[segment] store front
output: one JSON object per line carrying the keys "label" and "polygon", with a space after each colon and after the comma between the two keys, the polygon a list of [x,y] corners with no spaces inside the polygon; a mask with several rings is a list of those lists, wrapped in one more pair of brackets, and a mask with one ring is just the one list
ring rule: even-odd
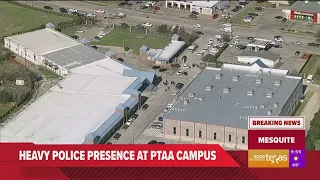
{"label": "store front", "polygon": [[290,19],[292,20],[296,20],[310,22],[318,22],[318,13],[307,13],[295,11],[291,11]]}

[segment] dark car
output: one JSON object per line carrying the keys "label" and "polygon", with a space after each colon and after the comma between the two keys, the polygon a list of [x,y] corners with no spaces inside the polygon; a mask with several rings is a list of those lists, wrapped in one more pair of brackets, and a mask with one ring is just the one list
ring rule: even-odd
{"label": "dark car", "polygon": [[116,133],[114,136],[114,139],[117,140],[121,137],[121,134],[120,133]]}
{"label": "dark car", "polygon": [[124,59],[122,58],[117,58],[118,61],[123,62],[124,62]]}
{"label": "dark car", "polygon": [[259,14],[255,13],[248,13],[249,16],[259,16]]}
{"label": "dark car", "polygon": [[68,10],[64,8],[59,8],[59,11],[62,13],[68,13]]}
{"label": "dark car", "polygon": [[230,11],[234,12],[238,12],[240,10],[238,9],[233,9]]}
{"label": "dark car", "polygon": [[146,9],[150,7],[147,6],[140,6],[140,9]]}
{"label": "dark car", "polygon": [[246,39],[251,41],[255,39],[255,37],[246,37],[248,38]]}
{"label": "dark car", "polygon": [[193,11],[192,10],[191,14],[198,15],[199,15],[199,12]]}
{"label": "dark car", "polygon": [[71,12],[72,15],[76,15],[78,16],[80,15],[76,12]]}
{"label": "dark car", "polygon": [[285,18],[284,18],[280,21],[285,22],[288,20]]}
{"label": "dark car", "polygon": [[164,142],[159,142],[156,144],[167,144]]}
{"label": "dark car", "polygon": [[98,49],[98,47],[94,45],[90,46],[95,49]]}
{"label": "dark car", "polygon": [[127,130],[129,127],[130,126],[126,124],[122,126],[122,128],[123,130]]}
{"label": "dark car", "polygon": [[195,34],[200,35],[204,35],[204,33],[200,31],[196,31]]}
{"label": "dark car", "polygon": [[212,17],[213,19],[217,19],[219,16],[218,12],[217,14],[216,12]]}
{"label": "dark car", "polygon": [[127,2],[121,2],[120,1],[119,6],[123,6],[127,5]]}
{"label": "dark car", "polygon": [[176,86],[177,89],[182,89],[184,85],[183,83],[177,83]]}
{"label": "dark car", "polygon": [[275,16],[275,19],[283,19],[283,17],[281,16]]}
{"label": "dark car", "polygon": [[125,4],[129,7],[130,7],[134,4],[130,3]]}
{"label": "dark car", "polygon": [[272,47],[278,48],[282,48],[282,45],[275,45]]}
{"label": "dark car", "polygon": [[193,14],[189,14],[189,18],[197,18],[197,15]]}
{"label": "dark car", "polygon": [[246,49],[247,47],[247,46],[239,44],[235,46],[237,47],[235,48],[242,50]]}
{"label": "dark car", "polygon": [[51,10],[53,10],[53,8],[49,6],[44,6],[44,9]]}
{"label": "dark car", "polygon": [[94,40],[99,41],[101,40],[101,38],[97,36],[96,37],[95,35]]}
{"label": "dark car", "polygon": [[276,39],[280,39],[284,37],[280,36],[275,36],[272,38]]}
{"label": "dark car", "polygon": [[107,142],[106,144],[113,144],[111,142]]}
{"label": "dark car", "polygon": [[155,140],[151,140],[148,144],[157,144],[159,143]]}
{"label": "dark car", "polygon": [[160,66],[153,66],[152,69],[156,69],[154,70],[159,69],[160,69]]}
{"label": "dark car", "polygon": [[306,45],[316,47],[320,47],[320,44],[312,42],[313,43],[309,43]]}
{"label": "dark car", "polygon": [[242,9],[242,6],[235,6],[235,9],[239,10]]}
{"label": "dark car", "polygon": [[79,36],[75,35],[71,35],[73,36],[69,36],[74,39],[79,39]]}
{"label": "dark car", "polygon": [[144,110],[148,109],[149,105],[148,104],[144,104],[142,107],[143,111]]}
{"label": "dark car", "polygon": [[158,116],[158,121],[163,121],[163,117],[161,115],[159,118]]}
{"label": "dark car", "polygon": [[160,7],[156,6],[153,6],[152,9],[155,10],[160,10]]}
{"label": "dark car", "polygon": [[139,117],[139,115],[137,114],[133,114],[132,117],[133,120]]}
{"label": "dark car", "polygon": [[295,54],[297,56],[299,56],[301,52],[300,51],[296,51]]}
{"label": "dark car", "polygon": [[183,75],[187,76],[188,74],[189,73],[184,71],[183,74]]}

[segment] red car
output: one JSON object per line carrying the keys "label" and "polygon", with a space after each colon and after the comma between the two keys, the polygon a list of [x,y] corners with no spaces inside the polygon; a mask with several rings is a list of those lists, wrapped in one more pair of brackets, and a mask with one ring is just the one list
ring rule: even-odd
{"label": "red car", "polygon": [[218,15],[220,14],[216,13],[211,17],[214,19],[218,18],[220,16]]}
{"label": "red car", "polygon": [[155,6],[154,5],[153,10],[160,10],[160,7]]}

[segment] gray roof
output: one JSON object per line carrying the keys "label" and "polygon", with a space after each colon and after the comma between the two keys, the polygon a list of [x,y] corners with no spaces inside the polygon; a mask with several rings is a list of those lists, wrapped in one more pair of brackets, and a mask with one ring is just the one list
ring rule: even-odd
{"label": "gray roof", "polygon": [[139,50],[145,52],[149,50],[149,47],[145,45],[142,46],[142,48],[141,46]]}
{"label": "gray roof", "polygon": [[259,58],[258,60],[257,60],[251,64],[254,65],[255,65],[255,64],[262,68],[268,68],[268,66],[263,63]]}
{"label": "gray roof", "polygon": [[45,58],[55,64],[67,69],[71,69],[87,64],[107,58],[105,55],[98,52],[92,48],[87,47],[80,44],[81,45],[78,45],[63,49],[44,55]]}
{"label": "gray roof", "polygon": [[91,41],[85,38],[82,39],[78,41],[80,42],[80,43],[84,45],[91,43],[89,42]]}
{"label": "gray roof", "polygon": [[53,29],[55,29],[55,25],[52,23],[50,22],[46,24],[46,28]]}
{"label": "gray roof", "polygon": [[180,36],[178,34],[174,34],[171,38],[173,40],[180,40]]}
{"label": "gray roof", "polygon": [[320,13],[320,3],[317,2],[319,1],[310,1],[307,3],[304,2],[306,1],[296,1],[289,9],[291,10],[303,12],[316,13]]}
{"label": "gray roof", "polygon": [[242,51],[239,55],[240,56],[250,56],[263,58],[275,61],[279,59],[280,57],[280,55],[269,51],[260,51],[256,52],[252,50],[246,50]]}
{"label": "gray roof", "polygon": [[[288,71],[275,69],[259,68],[252,66],[230,65],[224,64],[221,69],[213,68],[205,68],[182,93],[172,108],[165,115],[165,119],[180,120],[206,124],[210,124],[247,129],[248,121],[247,116],[266,116],[268,110],[272,110],[271,116],[278,116],[286,102],[295,89],[303,80],[299,77],[286,76]],[[268,93],[274,93],[272,98],[266,97]],[[239,77],[238,81],[233,81],[233,77]],[[261,85],[256,81],[263,78]],[[252,96],[246,94],[253,90]],[[280,85],[275,84],[276,81],[281,81]],[[185,104],[184,98],[189,101]],[[194,97],[189,96],[194,93]],[[223,91],[229,91],[227,94]],[[276,109],[274,105],[278,106]]]}
{"label": "gray roof", "polygon": [[115,56],[118,54],[112,51],[109,51],[105,53],[105,55],[110,57]]}

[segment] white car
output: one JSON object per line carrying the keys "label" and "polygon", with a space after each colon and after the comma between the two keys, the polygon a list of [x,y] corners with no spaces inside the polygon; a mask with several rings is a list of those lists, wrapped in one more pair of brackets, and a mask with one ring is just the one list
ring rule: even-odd
{"label": "white car", "polygon": [[210,52],[214,53],[218,53],[216,52],[220,51],[216,48],[212,48],[210,51]]}
{"label": "white car", "polygon": [[99,13],[105,13],[105,11],[101,9],[94,9],[94,12]]}
{"label": "white car", "polygon": [[180,76],[178,75],[183,75],[184,72],[180,70],[176,72],[176,75]]}
{"label": "white car", "polygon": [[99,36],[105,36],[106,35],[105,32],[101,31],[96,35]]}
{"label": "white car", "polygon": [[126,125],[131,125],[131,124],[133,121],[133,119],[129,119],[126,123]]}
{"label": "white car", "polygon": [[145,23],[143,24],[142,25],[142,26],[147,27],[153,27],[153,24],[149,23]]}
{"label": "white car", "polygon": [[296,42],[292,42],[293,44],[298,45],[302,45],[302,42],[298,41],[294,41]]}
{"label": "white car", "polygon": [[182,68],[185,69],[187,69],[192,68],[188,65],[184,64]]}
{"label": "white car", "polygon": [[68,11],[72,13],[72,12],[75,13],[73,12],[78,12],[78,10],[76,9],[69,9]]}
{"label": "white car", "polygon": [[209,44],[211,44],[215,41],[212,39],[211,39],[209,40]]}
{"label": "white car", "polygon": [[224,23],[226,24],[223,24],[223,26],[228,27],[232,27],[232,24],[228,23]]}
{"label": "white car", "polygon": [[284,39],[280,37],[279,38],[275,38],[274,41],[277,42],[284,42]]}
{"label": "white car", "polygon": [[240,37],[238,36],[232,36],[229,38],[234,39],[236,39]]}
{"label": "white car", "polygon": [[231,15],[227,14],[223,14],[221,17],[222,19],[226,19],[231,18]]}
{"label": "white car", "polygon": [[212,47],[212,43],[208,43],[207,46],[208,47]]}
{"label": "white car", "polygon": [[196,24],[192,26],[195,28],[201,28],[203,27],[199,24]]}
{"label": "white car", "polygon": [[217,39],[221,39],[223,37],[220,35],[216,35],[215,38]]}
{"label": "white car", "polygon": [[175,92],[174,90],[172,93],[173,96],[176,96],[177,94],[176,90]]}
{"label": "white car", "polygon": [[82,30],[78,30],[75,32],[80,33],[84,33],[86,31]]}
{"label": "white car", "polygon": [[87,17],[96,17],[96,15],[91,13],[87,14]]}
{"label": "white car", "polygon": [[201,57],[203,56],[204,52],[202,51],[197,54],[197,55]]}
{"label": "white car", "polygon": [[247,17],[242,20],[245,22],[249,22],[249,23],[254,19],[250,17]]}

